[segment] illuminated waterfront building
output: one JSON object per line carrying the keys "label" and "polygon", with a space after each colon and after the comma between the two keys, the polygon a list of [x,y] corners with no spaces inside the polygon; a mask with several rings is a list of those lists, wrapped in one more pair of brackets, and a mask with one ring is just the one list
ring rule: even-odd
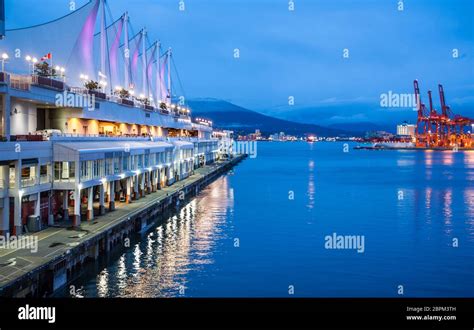
{"label": "illuminated waterfront building", "polygon": [[212,123],[202,123],[193,119],[184,99],[172,91],[172,49],[162,52],[160,42],[148,43],[148,32],[144,29],[134,36],[129,35],[129,18],[127,12],[111,24],[106,21],[106,3],[101,0],[94,0],[64,17],[48,23],[22,29],[6,31],[6,38],[0,41],[0,53],[4,54],[0,76],[0,109],[1,117],[0,134],[3,140],[0,144],[0,233],[20,234],[39,230],[48,226],[69,222],[75,226],[115,208],[117,203],[127,203],[190,176],[195,169],[218,160],[221,140],[213,137]]}

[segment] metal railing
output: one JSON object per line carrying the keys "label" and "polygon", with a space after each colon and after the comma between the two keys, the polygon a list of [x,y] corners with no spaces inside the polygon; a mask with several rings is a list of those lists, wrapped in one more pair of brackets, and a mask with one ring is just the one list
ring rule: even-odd
{"label": "metal railing", "polygon": [[32,84],[35,84],[44,87],[57,90],[61,90],[61,91],[65,90],[66,86],[66,84],[62,81],[54,79],[49,77],[45,77],[36,75],[32,75],[31,78]]}
{"label": "metal railing", "polygon": [[24,76],[20,75],[10,74],[10,86],[11,88],[25,91],[29,91],[32,83],[32,77],[30,76]]}
{"label": "metal railing", "polygon": [[40,178],[40,182],[38,183],[42,184],[51,183],[51,175],[41,175]]}
{"label": "metal railing", "polygon": [[21,178],[21,186],[24,187],[29,187],[33,186],[37,184],[37,177],[35,176],[33,177],[31,177]]}

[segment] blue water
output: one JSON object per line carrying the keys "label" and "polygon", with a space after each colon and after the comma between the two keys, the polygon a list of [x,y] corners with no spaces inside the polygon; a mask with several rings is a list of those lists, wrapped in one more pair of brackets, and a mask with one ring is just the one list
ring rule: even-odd
{"label": "blue water", "polygon": [[[74,283],[77,295],[88,297],[391,297],[398,297],[401,284],[404,297],[474,297],[474,152],[384,151],[355,150],[351,147],[344,153],[344,143],[263,143],[258,143],[258,153],[256,159],[247,159],[236,167],[233,172],[218,179],[187,204],[180,212],[136,239],[130,248],[120,250],[105,263],[96,265]],[[364,253],[352,249],[325,249],[325,236],[334,234],[341,235],[364,235]]]}

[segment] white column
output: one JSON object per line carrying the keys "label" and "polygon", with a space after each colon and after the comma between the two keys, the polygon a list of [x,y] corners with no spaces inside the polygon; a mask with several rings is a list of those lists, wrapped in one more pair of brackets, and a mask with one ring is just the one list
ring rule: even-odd
{"label": "white column", "polygon": [[149,171],[147,177],[147,181],[146,186],[148,194],[149,193],[151,193],[153,189],[152,188],[152,181],[153,171]]}
{"label": "white column", "polygon": [[48,225],[50,226],[54,225],[54,216],[52,212],[52,200],[53,192],[51,189],[48,193]]}
{"label": "white column", "polygon": [[35,167],[35,173],[36,177],[35,180],[36,184],[40,184],[40,167],[41,169],[40,163],[40,159],[38,159],[38,162]]}
{"label": "white column", "polygon": [[114,181],[110,181],[109,186],[109,211],[111,211],[115,210],[115,183]]}
{"label": "white column", "polygon": [[94,187],[89,187],[87,191],[88,193],[88,201],[87,216],[87,220],[92,220],[94,219],[93,204],[93,193]]}
{"label": "white column", "polygon": [[160,169],[157,170],[156,184],[157,190],[161,189],[161,182],[162,170]]}
{"label": "white column", "polygon": [[77,188],[76,188],[74,192],[74,211],[73,226],[75,227],[79,227],[81,223],[81,190]]}
{"label": "white column", "polygon": [[15,162],[15,187],[14,208],[15,206],[14,213],[14,219],[15,231],[16,235],[22,235],[22,214],[21,210],[23,193],[21,183],[21,171],[22,163],[21,159]]}
{"label": "white column", "polygon": [[14,221],[15,231],[16,235],[21,235],[22,233],[22,218],[21,220],[22,215],[21,208],[22,204],[21,202],[22,196],[18,195],[17,194],[14,198]]}
{"label": "white column", "polygon": [[6,234],[10,230],[9,226],[10,222],[9,220],[10,210],[9,185],[9,165],[5,165],[0,168],[2,174],[1,178],[3,185],[4,196],[3,201],[3,206],[2,211],[0,215],[0,234]]}
{"label": "white column", "polygon": [[143,172],[141,176],[140,183],[140,191],[141,197],[144,197],[145,195],[145,172]]}
{"label": "white column", "polygon": [[39,191],[37,194],[37,200],[35,204],[35,211],[34,215],[36,216],[40,216],[41,214],[40,210],[41,204],[41,194]]}
{"label": "white column", "polygon": [[99,188],[99,193],[100,215],[104,215],[105,213],[105,188],[103,183]]}
{"label": "white column", "polygon": [[132,177],[128,177],[126,180],[126,204],[131,203],[131,193],[132,181]]}
{"label": "white column", "polygon": [[69,197],[69,192],[70,191],[67,190],[63,191],[63,219],[67,221],[69,218],[69,207],[68,203]]}
{"label": "white column", "polygon": [[139,176],[138,174],[133,177],[134,179],[133,185],[134,191],[134,198],[135,200],[139,199]]}

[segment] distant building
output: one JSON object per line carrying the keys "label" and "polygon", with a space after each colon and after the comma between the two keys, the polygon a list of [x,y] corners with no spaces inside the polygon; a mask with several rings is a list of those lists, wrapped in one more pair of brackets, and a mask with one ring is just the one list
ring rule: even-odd
{"label": "distant building", "polygon": [[389,140],[393,138],[393,134],[383,131],[370,131],[365,134],[366,139],[385,140]]}
{"label": "distant building", "polygon": [[400,136],[409,136],[413,138],[415,137],[416,131],[416,125],[410,124],[409,124],[406,122],[405,122],[400,125],[397,125],[397,135]]}

